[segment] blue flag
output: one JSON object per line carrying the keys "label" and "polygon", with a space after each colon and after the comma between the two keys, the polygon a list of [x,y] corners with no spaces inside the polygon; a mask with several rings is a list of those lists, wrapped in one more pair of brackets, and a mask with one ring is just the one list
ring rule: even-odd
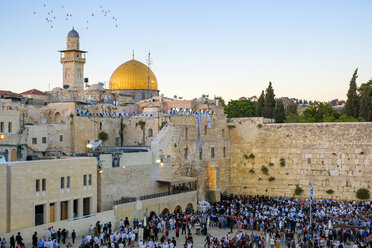
{"label": "blue flag", "polygon": [[198,112],[198,130],[199,146],[199,150],[201,154],[202,151],[202,146],[201,131],[201,116]]}
{"label": "blue flag", "polygon": [[312,202],[313,200],[313,186],[311,181],[310,183],[310,192],[311,190],[310,194],[312,194],[310,196]]}

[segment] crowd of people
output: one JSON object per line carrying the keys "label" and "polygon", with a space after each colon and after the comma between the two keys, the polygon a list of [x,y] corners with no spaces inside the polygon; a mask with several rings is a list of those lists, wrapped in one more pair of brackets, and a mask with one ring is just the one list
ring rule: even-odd
{"label": "crowd of people", "polygon": [[[64,243],[67,248],[78,245],[82,248],[122,248],[126,247],[153,248],[173,248],[177,247],[192,248],[194,244],[193,234],[203,235],[205,243],[197,245],[209,248],[236,248],[287,247],[291,248],[320,247],[349,247],[353,248],[372,247],[372,235],[371,230],[372,210],[370,202],[353,202],[329,200],[318,200],[313,202],[295,199],[260,196],[232,196],[222,195],[220,201],[212,204],[209,208],[202,212],[193,211],[189,208],[185,212],[170,213],[166,212],[158,214],[153,212],[142,220],[125,218],[119,221],[117,230],[110,222],[103,225],[99,222],[89,226],[87,235],[81,236],[81,240],[76,240],[76,231],[71,232],[71,242],[65,244],[69,232],[65,229],[55,231],[53,227],[49,228],[44,238],[38,239],[36,231],[32,238],[32,248],[57,248]],[[20,233],[15,237],[10,238],[10,248],[26,248]],[[3,248],[7,248],[7,242],[4,238],[1,242]],[[226,235],[211,235],[208,231],[215,233],[226,233]]]}

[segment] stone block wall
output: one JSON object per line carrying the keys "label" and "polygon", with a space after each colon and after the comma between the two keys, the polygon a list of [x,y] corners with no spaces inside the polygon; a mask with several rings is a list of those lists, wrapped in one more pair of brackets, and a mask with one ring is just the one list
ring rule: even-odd
{"label": "stone block wall", "polygon": [[[265,124],[261,121],[255,120],[253,121],[249,118],[237,118],[230,121],[231,147],[231,193],[237,194],[254,195],[260,194],[264,195],[294,197],[294,190],[297,184],[305,191],[300,197],[309,197],[310,191],[310,180],[313,184],[315,198],[356,199],[355,192],[360,188],[366,188],[371,190],[372,182],[372,123],[326,123],[292,124]],[[267,175],[262,172],[262,166],[267,167],[268,171]],[[331,195],[325,192],[330,189],[335,192]],[[281,158],[286,165],[280,165]],[[254,158],[249,158],[249,154],[253,154]],[[269,181],[270,176],[276,180]]]}

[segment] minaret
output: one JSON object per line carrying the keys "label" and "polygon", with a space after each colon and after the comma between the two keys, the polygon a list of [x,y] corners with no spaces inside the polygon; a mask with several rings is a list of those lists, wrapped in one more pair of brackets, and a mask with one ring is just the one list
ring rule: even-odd
{"label": "minaret", "polygon": [[86,51],[80,50],[79,35],[77,31],[76,32],[73,27],[72,30],[68,33],[67,40],[67,49],[59,51],[61,53],[61,57],[60,61],[63,66],[63,87],[65,88],[77,90],[84,90],[84,65],[86,61],[85,55]]}

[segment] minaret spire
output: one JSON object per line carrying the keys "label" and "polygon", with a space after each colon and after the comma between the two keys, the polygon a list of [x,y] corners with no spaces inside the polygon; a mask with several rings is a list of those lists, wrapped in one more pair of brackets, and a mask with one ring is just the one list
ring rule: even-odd
{"label": "minaret spire", "polygon": [[134,60],[134,48],[132,51],[132,60]]}

